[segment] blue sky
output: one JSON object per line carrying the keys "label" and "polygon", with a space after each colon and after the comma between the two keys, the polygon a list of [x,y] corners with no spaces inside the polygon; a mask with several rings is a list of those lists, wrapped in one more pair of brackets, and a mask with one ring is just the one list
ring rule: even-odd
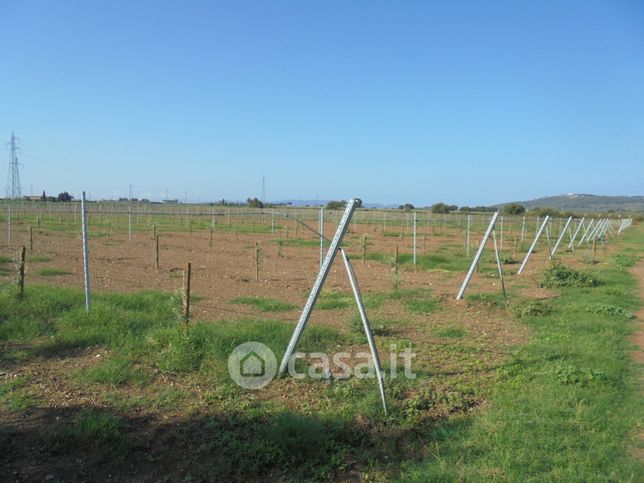
{"label": "blue sky", "polygon": [[[0,138],[7,142],[13,129],[22,140],[22,192],[88,191],[94,197],[126,196],[131,182],[135,196],[158,199],[169,196],[196,201],[260,197],[262,176],[266,177],[266,199],[334,199],[358,196],[367,202],[429,204],[440,201],[462,205],[485,204],[571,192],[642,196],[644,175],[644,3],[636,1],[523,2],[241,1],[228,2],[130,1],[0,1]],[[8,151],[3,150],[2,165],[8,164]]]}

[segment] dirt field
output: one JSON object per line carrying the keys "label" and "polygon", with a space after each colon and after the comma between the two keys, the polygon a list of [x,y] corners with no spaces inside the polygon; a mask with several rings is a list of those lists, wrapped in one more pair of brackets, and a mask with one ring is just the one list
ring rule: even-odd
{"label": "dirt field", "polygon": [[[153,382],[142,386],[128,385],[119,388],[118,396],[111,386],[95,385],[90,389],[67,376],[99,365],[112,354],[98,346],[66,352],[63,356],[2,362],[2,381],[26,377],[37,391],[37,401],[47,401],[24,413],[6,412],[1,416],[16,432],[15,453],[9,456],[6,476],[17,481],[34,479],[71,480],[89,479],[106,480],[130,478],[152,481],[165,477],[184,478],[191,474],[191,458],[196,466],[205,464],[195,446],[207,419],[220,416],[222,409],[213,400],[213,389],[198,379],[155,373]],[[160,264],[156,270],[154,240],[150,231],[135,231],[129,241],[127,234],[90,230],[90,270],[92,293],[155,290],[180,294],[184,264],[192,263],[193,323],[209,323],[240,318],[271,319],[293,322],[297,320],[319,269],[319,246],[314,236],[299,232],[293,225],[290,238],[263,233],[215,231],[211,243],[209,231],[160,231]],[[414,368],[431,375],[424,389],[420,384],[417,390],[458,394],[458,402],[441,402],[423,410],[431,421],[485,407],[485,390],[458,392],[464,384],[485,388],[495,377],[495,370],[511,358],[511,351],[531,336],[526,326],[515,322],[499,301],[500,287],[490,243],[467,292],[481,297],[458,301],[454,300],[466,270],[416,269],[409,263],[401,264],[397,288],[403,291],[421,289],[439,302],[440,311],[416,314],[401,303],[388,302],[368,309],[382,359],[387,360],[392,340],[412,342],[420,354]],[[121,409],[128,434],[133,433],[142,446],[133,450],[134,457],[116,467],[101,455],[60,456],[43,449],[33,458],[28,448],[39,446],[39,433],[74,424],[80,408],[114,409],[116,397],[128,410]],[[34,230],[33,250],[27,250],[26,290],[33,284],[52,284],[83,288],[82,246],[79,235],[64,230]],[[355,232],[348,234],[344,245],[351,256],[364,297],[392,292],[394,282],[390,262],[362,258],[363,234],[367,234],[367,254],[393,255],[398,247],[401,258],[412,253],[412,237],[392,236],[375,227],[358,226]],[[276,381],[262,391],[240,397],[241,403],[276,402],[293,411],[306,412],[325,403],[318,386],[287,379]],[[547,298],[552,292],[538,288],[535,279],[547,263],[544,247],[535,253],[524,275],[515,274],[523,255],[506,249],[501,258],[513,262],[506,265],[506,286],[514,298]],[[440,254],[449,259],[458,256],[464,259],[466,268],[480,240],[480,234],[473,235],[470,256],[465,258],[462,231],[448,230],[443,233],[418,233],[418,257]],[[343,333],[350,332],[349,320],[358,313],[352,303],[329,310],[314,310],[310,324],[330,326]],[[259,297],[291,303],[294,309],[269,314],[251,306],[232,303],[237,297]],[[348,297],[352,296],[342,261],[337,259],[324,289]],[[0,256],[13,257],[16,245],[29,245],[27,225],[15,224],[12,247],[2,246]],[[462,328],[468,337],[455,340],[441,334],[441,329]],[[580,254],[560,253],[570,265],[584,265]],[[404,320],[400,325],[378,332],[379,320]],[[15,276],[12,265],[6,262],[0,280],[10,282]],[[13,342],[2,345],[7,354],[30,348]],[[176,391],[176,399],[169,403],[149,402],[163,400],[167,391]],[[255,243],[260,247],[259,280],[256,280]],[[366,342],[355,342],[351,349],[366,349]],[[401,398],[412,400],[419,395],[409,391]],[[331,222],[324,227],[327,234],[335,232]],[[349,472],[342,479],[353,480],[358,476]],[[605,256],[601,250],[595,255],[599,259]]]}

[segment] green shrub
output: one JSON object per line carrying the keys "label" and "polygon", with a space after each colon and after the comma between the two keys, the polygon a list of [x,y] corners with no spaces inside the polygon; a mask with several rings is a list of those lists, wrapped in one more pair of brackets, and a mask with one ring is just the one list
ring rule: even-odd
{"label": "green shrub", "polygon": [[576,287],[593,287],[597,285],[597,281],[593,279],[588,275],[581,272],[571,267],[569,267],[559,262],[552,262],[548,268],[543,272],[538,285],[543,288]]}

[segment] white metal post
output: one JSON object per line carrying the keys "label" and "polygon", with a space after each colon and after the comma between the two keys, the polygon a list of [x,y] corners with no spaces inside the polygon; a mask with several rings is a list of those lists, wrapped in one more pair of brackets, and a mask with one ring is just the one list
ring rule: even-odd
{"label": "white metal post", "polygon": [[582,217],[576,229],[568,246],[568,249],[572,248],[574,252],[574,242],[584,223],[586,217]]}
{"label": "white metal post", "polygon": [[12,244],[12,231],[11,206],[9,203],[8,208],[8,245],[11,246]]}
{"label": "white metal post", "polygon": [[504,277],[500,255],[496,240],[495,231],[492,231],[492,236],[495,253],[496,260],[500,279],[500,283],[506,306],[507,308],[508,302],[507,294],[505,288]]}
{"label": "white metal post", "polygon": [[128,241],[131,241],[131,233],[132,235],[131,224],[132,219],[131,210],[131,206],[128,206]]}
{"label": "white metal post", "polygon": [[541,235],[549,220],[549,215],[546,215],[543,222],[538,230],[536,235],[523,261],[517,273],[518,274],[522,273],[528,261],[530,256],[536,245]]}
{"label": "white metal post", "polygon": [[344,250],[340,249],[341,254],[347,271],[363,325],[373,359],[375,371],[377,376],[380,393],[385,415],[387,414],[387,405],[384,381],[384,377],[379,356],[371,328],[369,323],[356,277],[349,259]]}
{"label": "white metal post", "polygon": [[467,222],[466,243],[466,256],[468,256],[469,258],[470,248],[470,239],[471,219],[471,214],[467,214]]}
{"label": "white metal post", "polygon": [[584,231],[584,233],[577,245],[578,247],[581,246],[581,245],[586,238],[590,231],[596,221],[595,219],[592,219],[588,225],[586,227]]}
{"label": "white metal post", "polygon": [[417,213],[415,210],[413,213],[413,265],[416,266],[417,258]]}
{"label": "white metal post", "polygon": [[[504,230],[504,217],[502,216],[500,216],[500,250],[503,250]],[[495,236],[494,234],[494,238],[496,242]]]}
{"label": "white metal post", "polygon": [[322,267],[324,257],[323,257],[324,233],[324,209],[322,206],[320,209],[319,219],[319,223],[320,245],[320,267]]}
{"label": "white metal post", "polygon": [[302,313],[291,338],[280,365],[279,374],[283,375],[287,369],[289,360],[293,352],[310,317],[312,310],[330,270],[330,268],[334,260],[341,242],[348,228],[351,217],[355,209],[356,199],[351,199],[348,203],[337,230],[328,250],[319,273],[308,298]]}
{"label": "white metal post", "polygon": [[85,293],[85,302],[86,310],[89,311],[90,305],[90,291],[89,268],[88,260],[89,256],[87,229],[87,217],[85,192],[83,190],[81,198],[82,224],[82,237],[83,251],[84,271]]}
{"label": "white metal post", "polygon": [[555,253],[559,246],[571,222],[573,217],[571,216],[570,216],[567,221],[564,227],[560,232],[560,234],[550,255],[550,259],[554,258]]}
{"label": "white metal post", "polygon": [[494,214],[482,239],[481,243],[469,269],[465,279],[456,297],[457,300],[463,299],[462,298],[477,265],[484,249],[486,243],[495,225],[497,219],[499,215],[498,211],[494,213]]}

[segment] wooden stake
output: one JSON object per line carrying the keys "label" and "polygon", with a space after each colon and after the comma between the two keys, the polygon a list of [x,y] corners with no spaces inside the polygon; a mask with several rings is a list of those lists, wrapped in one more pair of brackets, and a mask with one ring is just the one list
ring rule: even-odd
{"label": "wooden stake", "polygon": [[155,262],[156,268],[158,271],[159,267],[159,236],[158,233],[155,237]]}
{"label": "wooden stake", "polygon": [[18,267],[19,271],[18,276],[18,295],[19,299],[22,299],[24,295],[24,287],[25,265],[25,254],[26,250],[23,245],[20,252],[20,258]]}
{"label": "wooden stake", "polygon": [[184,319],[187,324],[189,322],[190,314],[190,301],[191,279],[191,264],[189,261],[186,265],[184,276],[184,290],[183,311]]}
{"label": "wooden stake", "polygon": [[592,248],[593,254],[597,253],[596,252],[596,239],[593,239]]}
{"label": "wooden stake", "polygon": [[33,249],[33,228],[34,227],[30,226],[30,250],[32,253]]}
{"label": "wooden stake", "polygon": [[259,281],[259,265],[260,251],[258,243],[259,242],[255,242],[255,253],[256,277],[256,281]]}
{"label": "wooden stake", "polygon": [[515,257],[516,259],[517,253],[517,237],[516,233],[514,237],[513,248],[513,257]]}
{"label": "wooden stake", "polygon": [[213,229],[211,225],[210,230],[209,247],[209,248],[212,247],[213,235]]}
{"label": "wooden stake", "polygon": [[367,243],[367,236],[365,233],[362,238],[362,247],[363,251],[362,256],[363,265],[366,265],[366,261]]}

